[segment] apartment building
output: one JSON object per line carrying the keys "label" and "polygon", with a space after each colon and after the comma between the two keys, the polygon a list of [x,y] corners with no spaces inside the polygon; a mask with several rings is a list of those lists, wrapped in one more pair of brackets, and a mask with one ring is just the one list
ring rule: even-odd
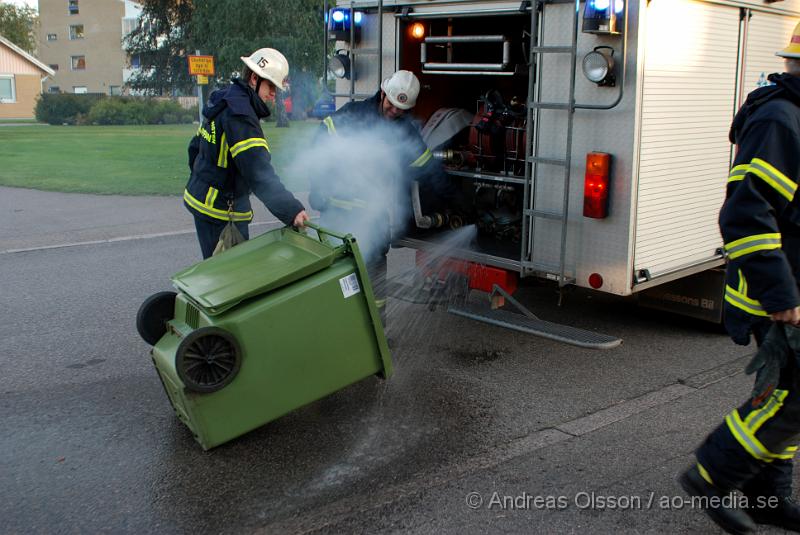
{"label": "apartment building", "polygon": [[136,2],[129,0],[39,0],[39,59],[56,73],[44,83],[47,92],[122,94],[124,84],[130,73],[129,62],[122,43],[124,36],[133,29],[141,13],[141,6]]}

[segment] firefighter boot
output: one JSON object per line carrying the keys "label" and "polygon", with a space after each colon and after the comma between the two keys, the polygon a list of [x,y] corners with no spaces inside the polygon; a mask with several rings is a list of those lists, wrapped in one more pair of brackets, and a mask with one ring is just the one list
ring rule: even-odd
{"label": "firefighter boot", "polygon": [[756,500],[756,506],[749,509],[749,513],[753,520],[758,524],[766,524],[776,526],[791,531],[800,532],[800,506],[796,503],[792,497],[784,496],[760,496],[761,501]]}
{"label": "firefighter boot", "polygon": [[800,506],[791,499],[793,462],[789,460],[777,459],[771,463],[767,464],[759,474],[745,484],[742,491],[748,498],[750,508],[748,512],[756,523],[773,525],[788,530],[800,532]]}
{"label": "firefighter boot", "polygon": [[755,528],[755,524],[748,514],[741,510],[733,507],[726,507],[724,498],[729,495],[729,491],[718,488],[705,479],[699,472],[697,465],[693,465],[679,476],[679,483],[690,496],[707,499],[708,507],[704,510],[712,520],[727,532],[735,535],[748,533]]}

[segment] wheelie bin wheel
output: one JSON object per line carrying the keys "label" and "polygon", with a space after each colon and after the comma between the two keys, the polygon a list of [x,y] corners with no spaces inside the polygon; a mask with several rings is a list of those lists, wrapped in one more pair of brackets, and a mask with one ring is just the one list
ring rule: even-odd
{"label": "wheelie bin wheel", "polygon": [[187,390],[200,393],[210,393],[219,390],[231,382],[238,373],[241,363],[241,349],[235,338],[229,332],[217,327],[202,327],[192,332],[182,340],[177,349],[175,357],[176,372]]}
{"label": "wheelie bin wheel", "polygon": [[140,307],[137,314],[136,323],[137,330],[142,339],[150,345],[155,345],[167,331],[167,322],[173,319],[175,302],[177,293],[169,291],[163,291],[155,294],[146,299]]}

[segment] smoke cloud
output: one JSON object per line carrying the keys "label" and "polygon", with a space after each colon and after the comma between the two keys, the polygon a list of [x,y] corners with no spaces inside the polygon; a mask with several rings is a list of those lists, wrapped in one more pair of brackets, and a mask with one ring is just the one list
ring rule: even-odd
{"label": "smoke cloud", "polygon": [[410,144],[399,136],[398,129],[387,123],[356,130],[337,131],[337,135],[330,135],[323,127],[309,144],[312,149],[293,161],[286,169],[286,175],[309,177],[311,207],[321,211],[320,225],[336,231],[353,234],[359,243],[362,253],[368,262],[375,261],[389,244],[389,232],[401,235],[412,217],[410,198],[411,180],[408,163],[414,159],[409,157]]}

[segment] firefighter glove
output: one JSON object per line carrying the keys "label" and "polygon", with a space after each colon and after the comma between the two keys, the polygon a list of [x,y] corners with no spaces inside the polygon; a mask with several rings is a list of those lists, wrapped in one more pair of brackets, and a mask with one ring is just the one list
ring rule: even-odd
{"label": "firefighter glove", "polygon": [[[790,358],[796,354],[795,348],[800,347],[800,333],[794,332],[787,333],[787,329],[798,330],[785,324],[775,323],[770,329],[765,339],[754,356],[745,369],[746,374],[756,373],[756,378],[752,393],[752,404],[755,409],[764,404],[778,385],[782,369],[786,367]],[[789,333],[792,337],[793,344],[789,339]]]}

